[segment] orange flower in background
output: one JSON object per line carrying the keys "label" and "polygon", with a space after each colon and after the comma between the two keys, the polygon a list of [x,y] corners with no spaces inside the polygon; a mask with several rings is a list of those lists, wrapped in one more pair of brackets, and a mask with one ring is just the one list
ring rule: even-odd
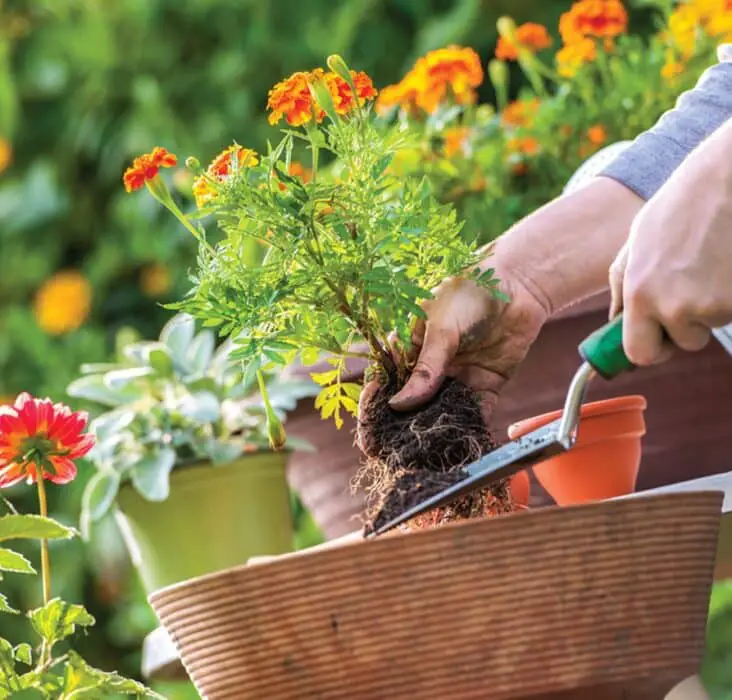
{"label": "orange flower in background", "polygon": [[470,134],[470,128],[462,126],[460,127],[455,127],[445,130],[444,135],[444,143],[443,148],[445,156],[449,158],[464,151],[465,144]]}
{"label": "orange flower in background", "polygon": [[556,56],[557,68],[559,74],[563,77],[570,78],[574,76],[580,69],[584,65],[595,60],[597,56],[597,47],[595,43],[592,39],[584,39],[575,43],[567,45],[557,52]]}
{"label": "orange flower in background", "polygon": [[590,143],[596,146],[601,146],[606,142],[608,137],[606,128],[600,123],[589,128],[587,132],[587,137]]}
{"label": "orange flower in background", "polygon": [[9,141],[8,141],[0,137],[0,174],[4,172],[10,165],[12,161],[12,147]]}
{"label": "orange flower in background", "polygon": [[552,45],[553,41],[546,27],[540,24],[530,22],[521,25],[515,29],[515,44],[506,37],[499,37],[495,54],[496,58],[503,60],[517,60],[519,56],[519,49],[522,48],[530,51],[535,52],[548,48]]}
{"label": "orange flower in background", "polygon": [[565,44],[571,44],[579,42],[588,37],[594,37],[609,40],[627,31],[628,15],[623,3],[619,0],[580,0],[572,5],[569,11],[562,14],[559,24],[560,33]]}
{"label": "orange flower in background", "polygon": [[[288,170],[288,174],[293,177],[299,178],[305,184],[309,183],[312,178],[312,170],[304,166],[298,161],[292,161],[289,166]],[[280,182],[278,184],[280,191],[284,191],[288,188],[285,183]]]}
{"label": "orange flower in background", "polygon": [[140,274],[140,288],[146,296],[154,298],[162,296],[168,292],[171,286],[170,274],[167,268],[163,265],[159,263],[153,263],[143,268]]}
{"label": "orange flower in background", "polygon": [[271,110],[268,120],[271,125],[279,123],[283,117],[290,126],[301,126],[310,122],[314,117],[317,122],[322,121],[326,113],[316,106],[308,86],[308,80],[315,78],[323,78],[324,72],[321,68],[310,72],[297,72],[275,85],[269,92],[268,96],[267,109]]}
{"label": "orange flower in background", "polygon": [[528,136],[523,137],[510,138],[507,144],[507,149],[510,153],[531,156],[537,155],[540,151],[540,143],[536,138]]}
{"label": "orange flower in background", "polygon": [[707,32],[713,37],[719,40],[723,43],[732,43],[732,6],[729,9],[714,16],[709,19],[706,26]]}
{"label": "orange flower in background", "polygon": [[520,127],[530,126],[537,112],[540,105],[539,97],[528,100],[517,100],[509,104],[504,110],[501,115],[501,120],[503,124],[507,126]]}
{"label": "orange flower in background", "polygon": [[127,169],[123,176],[124,185],[127,192],[131,192],[140,189],[145,183],[154,179],[158,175],[160,168],[165,168],[174,167],[177,163],[177,157],[162,147],[155,147],[151,153],[140,156],[134,159],[132,166]]}
{"label": "orange flower in background", "polygon": [[[348,82],[333,72],[330,72],[325,75],[325,80],[333,99],[333,101],[337,114],[344,115],[349,113],[357,107],[351,87]],[[370,77],[366,73],[362,72],[350,71],[358,99],[358,104],[363,105],[367,100],[376,98],[377,92]]]}
{"label": "orange flower in background", "polygon": [[683,63],[675,61],[670,61],[665,63],[661,70],[661,76],[667,80],[671,80],[677,76],[683,73],[685,68]]}
{"label": "orange flower in background", "polygon": [[478,54],[472,48],[449,46],[445,48],[435,50],[418,59],[414,66],[400,83],[386,87],[382,90],[376,106],[377,113],[382,113],[397,105],[406,111],[411,112],[418,108],[432,114],[441,103],[450,97],[460,104],[474,103],[476,96],[476,89],[484,80],[483,68]]}
{"label": "orange flower in background", "polygon": [[60,403],[55,404],[49,399],[38,399],[22,392],[12,406],[0,408],[0,488],[9,487],[25,480],[28,484],[36,483],[40,477],[57,484],[64,484],[73,480],[77,472],[74,461],[86,455],[94,445],[94,435],[84,434],[88,418],[86,412],[72,412],[70,408]]}
{"label": "orange flower in background", "polygon": [[208,167],[205,174],[199,176],[192,185],[192,190],[197,207],[201,208],[217,196],[216,182],[222,182],[233,173],[233,162],[237,162],[238,169],[254,167],[259,163],[258,155],[254,150],[243,147],[237,144],[233,144],[222,151],[211,163]]}
{"label": "orange flower in background", "polygon": [[87,318],[91,308],[92,293],[90,284],[82,274],[75,270],[66,270],[57,273],[43,284],[37,293],[34,304],[34,313],[38,324],[41,329],[50,335],[61,335],[77,329],[84,323]]}

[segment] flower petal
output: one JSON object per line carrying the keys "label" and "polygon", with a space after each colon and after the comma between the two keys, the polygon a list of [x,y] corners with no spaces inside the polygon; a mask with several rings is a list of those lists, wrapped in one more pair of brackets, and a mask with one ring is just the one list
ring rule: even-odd
{"label": "flower petal", "polygon": [[54,469],[53,473],[44,470],[44,478],[56,484],[66,484],[73,480],[77,474],[77,470],[76,466],[72,460],[66,457],[53,456],[49,458]]}
{"label": "flower petal", "polygon": [[91,434],[85,434],[71,447],[71,450],[68,455],[68,459],[77,459],[84,456],[91,450],[95,443],[95,436]]}
{"label": "flower petal", "polygon": [[24,467],[17,463],[12,463],[0,469],[0,488],[7,488],[13,486],[22,481],[26,478],[26,471]]}

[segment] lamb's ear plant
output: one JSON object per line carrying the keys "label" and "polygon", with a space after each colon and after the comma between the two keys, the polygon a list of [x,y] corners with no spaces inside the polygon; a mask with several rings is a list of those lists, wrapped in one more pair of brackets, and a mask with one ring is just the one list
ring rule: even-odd
{"label": "lamb's ear plant", "polygon": [[[368,357],[373,375],[380,377],[384,391],[393,393],[411,374],[409,354],[414,321],[426,318],[420,303],[433,297],[433,290],[443,279],[459,275],[471,278],[489,294],[500,295],[492,269],[481,267],[482,253],[461,237],[461,225],[452,206],[438,204],[426,179],[397,179],[390,167],[395,156],[410,143],[406,132],[382,130],[371,112],[376,91],[367,75],[350,70],[339,56],[328,58],[329,72],[321,69],[295,74],[275,86],[269,95],[270,123],[287,122],[282,139],[261,156],[236,144],[203,169],[190,159],[198,177],[193,189],[201,209],[192,219],[214,218],[221,238],[215,246],[207,241],[204,229],[193,222],[200,240],[199,263],[191,293],[176,306],[236,339],[233,354],[250,374],[285,366],[299,360],[308,365],[326,353],[332,369],[311,375],[322,388],[315,401],[323,416],[341,426],[344,412],[357,415],[361,386],[342,380],[349,356]],[[370,455],[380,462],[377,494],[391,489],[393,479],[416,469],[445,473],[477,458],[490,444],[475,395],[454,381],[446,400],[454,404],[447,413],[450,429],[440,432],[438,445],[430,443],[429,434],[438,437],[429,421],[420,427],[404,425],[384,401],[370,422],[387,423],[371,433],[376,442]],[[312,157],[312,178],[306,183],[290,174],[294,144],[305,144]],[[146,184],[155,197],[168,208],[177,208],[158,174]],[[242,252],[254,241],[266,250],[261,265],[247,265]],[[400,442],[410,430],[418,442],[415,451]],[[446,459],[443,440],[457,441]],[[468,417],[448,418],[457,411],[467,411]],[[321,165],[326,155],[332,163],[326,170]]]}
{"label": "lamb's ear plant", "polygon": [[267,391],[265,400],[256,373],[244,373],[241,363],[231,359],[233,340],[228,340],[216,348],[216,337],[212,330],[197,330],[195,320],[187,314],[179,314],[171,319],[163,329],[158,340],[131,342],[121,345],[118,363],[85,365],[81,367],[82,375],[67,388],[71,396],[90,401],[107,409],[91,422],[90,429],[97,441],[89,456],[97,471],[88,484],[83,497],[82,532],[86,536],[92,523],[104,517],[113,506],[118,490],[123,483],[129,482],[142,497],[150,501],[162,501],[169,497],[171,471],[175,468],[202,461],[218,464],[231,462],[244,454],[281,447],[308,449],[308,444],[284,436],[282,424],[299,399],[316,394],[317,386],[313,382],[288,377],[282,373],[259,374]]}
{"label": "lamb's ear plant", "polygon": [[[92,443],[92,437],[84,434],[86,414],[72,412],[65,406],[22,394],[12,407],[0,408],[0,489],[22,483],[35,484],[38,492],[40,514],[19,514],[7,499],[0,495],[0,582],[3,575],[33,577],[38,573],[33,563],[23,555],[7,547],[5,543],[16,540],[36,540],[40,542],[40,589],[42,593],[42,606],[26,612],[34,638],[14,646],[0,635],[0,700],[95,700],[125,696],[163,698],[138,682],[91,666],[70,647],[74,636],[96,624],[93,616],[82,606],[52,596],[48,540],[61,540],[73,537],[76,531],[47,516],[46,482],[64,484],[76,477],[74,460],[87,453]],[[21,615],[0,592],[0,629],[3,615]]]}

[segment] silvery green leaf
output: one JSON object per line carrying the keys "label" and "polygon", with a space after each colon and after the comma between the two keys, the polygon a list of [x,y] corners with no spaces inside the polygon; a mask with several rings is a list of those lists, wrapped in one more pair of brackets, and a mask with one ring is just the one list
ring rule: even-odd
{"label": "silvery green leaf", "polygon": [[94,433],[97,437],[98,441],[103,441],[128,427],[134,419],[135,415],[133,411],[124,409],[118,409],[101,415],[94,419],[90,424],[90,431]]}
{"label": "silvery green leaf", "polygon": [[174,363],[181,366],[185,366],[185,363],[187,350],[193,339],[195,331],[195,320],[188,314],[183,313],[175,316],[165,325],[160,334],[160,339],[170,350]]}
{"label": "silvery green leaf", "polygon": [[170,490],[169,476],[176,459],[176,453],[172,448],[162,447],[150,453],[137,462],[132,470],[132,481],[134,486],[142,496],[151,501],[163,501],[168,498]]}
{"label": "silvery green leaf", "polygon": [[209,423],[217,421],[220,417],[221,413],[221,407],[218,399],[212,392],[201,391],[183,398],[179,404],[178,409],[183,416],[200,423]]}
{"label": "silvery green leaf", "polygon": [[188,366],[193,374],[204,374],[212,359],[215,345],[215,336],[213,332],[209,330],[203,330],[192,341],[187,353]]}
{"label": "silvery green leaf", "polygon": [[87,484],[83,496],[82,503],[82,507],[89,515],[92,522],[95,522],[102,518],[109,510],[117,495],[120,482],[120,478],[117,472],[110,470],[104,470],[96,473]]}
{"label": "silvery green leaf", "polygon": [[146,363],[153,368],[158,375],[165,377],[171,376],[174,372],[174,365],[170,350],[165,344],[157,342],[149,345],[146,351]]}
{"label": "silvery green leaf", "polygon": [[104,385],[113,390],[123,388],[135,380],[145,377],[153,375],[154,371],[152,367],[143,366],[145,367],[137,367],[114,370],[103,375]]}
{"label": "silvery green leaf", "polygon": [[66,391],[69,396],[95,402],[105,406],[116,407],[137,399],[140,395],[135,389],[129,386],[114,389],[107,386],[104,382],[102,375],[87,375],[77,379],[68,386]]}

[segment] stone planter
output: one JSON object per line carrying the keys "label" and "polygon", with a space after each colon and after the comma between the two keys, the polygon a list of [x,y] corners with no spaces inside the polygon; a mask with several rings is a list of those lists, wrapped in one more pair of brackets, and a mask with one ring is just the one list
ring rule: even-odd
{"label": "stone planter", "polygon": [[183,661],[202,697],[211,700],[327,698],[410,700],[416,697],[463,699],[577,698],[658,699],[685,678],[697,672],[704,648],[706,621],[723,496],[720,491],[633,498],[561,508],[548,508],[485,520],[459,523],[413,534],[393,534],[368,542],[360,541],[205,576],[155,592],[149,600],[180,650]]}

